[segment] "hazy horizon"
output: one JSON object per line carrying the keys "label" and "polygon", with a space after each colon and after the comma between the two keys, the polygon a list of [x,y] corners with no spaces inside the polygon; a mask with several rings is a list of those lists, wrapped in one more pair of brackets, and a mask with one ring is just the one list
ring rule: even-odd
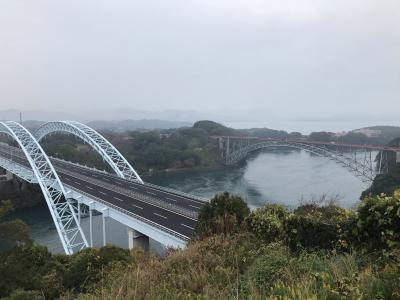
{"label": "hazy horizon", "polygon": [[176,124],[185,124],[190,125],[199,120],[211,120],[236,129],[263,128],[267,128],[291,132],[298,131],[304,134],[308,134],[314,131],[325,131],[338,132],[349,131],[365,127],[378,126],[400,126],[400,120],[392,116],[372,115],[367,118],[361,115],[357,116],[333,116],[329,118],[300,118],[294,119],[276,118],[266,118],[265,120],[249,119],[246,120],[234,115],[219,115],[214,113],[210,113],[191,111],[147,111],[121,110],[101,112],[101,111],[92,114],[84,112],[73,114],[64,112],[48,111],[22,111],[15,109],[10,110],[0,110],[0,120],[12,120],[19,121],[19,113],[22,112],[22,120],[28,121],[76,120],[84,122],[103,121],[116,123],[128,120],[139,121],[151,121],[145,123],[146,127],[154,121],[162,120]]}
{"label": "hazy horizon", "polygon": [[394,113],[400,106],[400,3],[396,0],[375,1],[371,0],[212,0],[165,1],[153,0],[142,2],[123,1],[49,1],[5,0],[0,3],[0,97],[1,109],[42,110],[64,112],[68,114],[90,114],[119,110],[196,112],[198,115],[225,121],[252,121],[312,119],[356,119],[380,116],[384,119],[395,119]]}

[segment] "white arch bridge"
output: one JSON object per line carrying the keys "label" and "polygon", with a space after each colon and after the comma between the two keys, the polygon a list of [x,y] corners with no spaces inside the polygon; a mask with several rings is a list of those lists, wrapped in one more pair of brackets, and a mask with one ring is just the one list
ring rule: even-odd
{"label": "white arch bridge", "polygon": [[[136,242],[148,244],[150,238],[166,246],[177,247],[184,247],[191,236],[196,225],[198,211],[206,200],[195,196],[143,182],[137,172],[115,147],[100,134],[86,125],[73,121],[62,121],[50,122],[43,125],[33,134],[17,122],[3,120],[0,124],[0,133],[9,136],[19,147],[10,146],[6,143],[0,143],[0,166],[9,172],[29,182],[39,184],[49,209],[64,250],[66,254],[71,254],[87,247],[93,246],[93,226],[92,220],[93,210],[102,213],[102,225],[103,245],[107,242],[106,234],[107,218],[111,218],[125,225],[128,229],[129,247],[133,247]],[[47,156],[39,142],[52,133],[62,133],[71,134],[79,138],[86,143],[102,157],[115,173],[114,174]],[[89,218],[89,234],[87,239],[81,225],[82,211],[88,212]]]}
{"label": "white arch bridge", "polygon": [[[335,161],[365,182],[372,182],[377,174],[383,174],[388,172],[390,166],[389,161],[393,160],[400,163],[400,147],[394,147],[374,145],[369,145],[349,144],[334,142],[326,142],[303,140],[288,139],[266,138],[239,136],[214,136],[213,138],[217,139],[219,143],[219,151],[223,160],[226,165],[233,165],[238,163],[250,155],[251,153],[265,149],[284,148],[292,148],[306,151],[315,155]],[[377,159],[374,158],[376,153],[378,153]]]}

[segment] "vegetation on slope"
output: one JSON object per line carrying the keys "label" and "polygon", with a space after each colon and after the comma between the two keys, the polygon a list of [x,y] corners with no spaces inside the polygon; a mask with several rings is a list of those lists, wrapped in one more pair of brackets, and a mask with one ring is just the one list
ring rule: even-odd
{"label": "vegetation on slope", "polygon": [[135,249],[131,251],[109,246],[98,249],[88,249],[71,256],[49,254],[46,248],[24,244],[16,245],[13,249],[0,253],[0,297],[7,299],[73,299],[300,299],[400,299],[400,191],[392,197],[381,196],[365,198],[355,210],[349,210],[338,207],[331,203],[320,205],[313,203],[305,204],[292,211],[281,205],[271,204],[250,212],[242,199],[225,193],[214,198],[201,211],[196,235],[185,250],[171,250],[164,258]]}
{"label": "vegetation on slope", "polygon": [[[382,169],[387,171],[387,173],[377,175],[374,180],[370,187],[362,193],[361,197],[363,198],[369,195],[378,195],[382,193],[389,195],[393,195],[394,191],[400,186],[400,163],[397,163],[396,153],[393,152],[389,152],[384,154],[387,155],[387,161],[386,158],[382,160]],[[396,138],[386,145],[388,146],[393,147],[399,147],[400,143],[400,138]],[[379,167],[380,163],[382,152],[377,155],[376,161]]]}
{"label": "vegetation on slope", "polygon": [[[199,222],[205,231],[198,230],[196,239],[191,242],[187,249],[172,251],[163,259],[151,256],[141,258],[135,263],[123,269],[116,269],[104,279],[95,291],[80,296],[80,299],[276,299],[400,299],[400,234],[400,193],[392,197],[366,198],[356,211],[345,210],[334,205],[318,206],[314,204],[305,205],[292,212],[280,205],[267,205],[249,214],[247,210],[243,210],[244,202],[225,194],[214,198],[202,211]],[[217,208],[218,213],[208,210],[211,207]],[[229,198],[236,209],[228,206]],[[386,232],[380,237],[379,232]]]}

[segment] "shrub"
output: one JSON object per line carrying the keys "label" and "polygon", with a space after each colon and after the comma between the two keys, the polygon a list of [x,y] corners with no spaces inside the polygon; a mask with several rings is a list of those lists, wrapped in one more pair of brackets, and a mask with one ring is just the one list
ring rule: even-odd
{"label": "shrub", "polygon": [[[92,294],[82,295],[80,299],[183,299],[232,299],[232,291],[236,291],[238,278],[244,273],[255,258],[255,243],[252,235],[245,233],[239,233],[230,235],[215,235],[194,241],[183,250],[170,251],[164,259],[159,258],[151,255],[141,256],[132,263],[120,268],[114,268],[109,272],[103,273],[105,280],[92,290]],[[131,254],[138,258],[138,253]]]}
{"label": "shrub", "polygon": [[198,221],[196,229],[196,235],[200,237],[220,233],[226,234],[237,231],[247,216],[249,215],[250,211],[245,201],[240,196],[232,196],[227,192],[222,193],[224,194],[217,195],[208,203],[204,204],[198,216]]}
{"label": "shrub", "polygon": [[[29,232],[28,227],[24,222],[18,219],[6,222],[0,222],[0,251],[4,251],[12,249],[14,247],[21,245],[28,245],[32,243],[32,241],[29,236]],[[14,209],[12,202],[8,200],[6,201],[0,201],[0,221],[10,212]]]}
{"label": "shrub", "polygon": [[42,276],[48,273],[54,266],[51,256],[46,247],[36,246],[29,247],[15,247],[12,251],[5,252],[0,255],[0,297],[6,296],[14,290],[16,289],[31,290],[38,290],[42,289]]}
{"label": "shrub", "polygon": [[17,289],[11,293],[9,297],[3,298],[1,299],[8,300],[41,300],[43,299],[43,295],[41,295],[39,291],[26,291],[19,289]]}
{"label": "shrub", "polygon": [[358,214],[357,222],[352,232],[357,242],[368,250],[382,249],[387,248],[393,248],[400,245],[400,191],[396,191],[392,197],[384,196],[386,195],[374,196],[370,196],[363,199],[357,210]]}
{"label": "shrub", "polygon": [[330,205],[321,207],[314,205],[305,205],[298,208],[285,220],[285,239],[289,246],[293,251],[297,251],[301,249],[317,250],[320,249],[332,249],[337,248],[343,250],[348,248],[349,242],[346,233],[350,223],[353,218],[354,214],[350,211],[335,205]]}
{"label": "shrub", "polygon": [[283,205],[275,204],[267,204],[251,213],[246,219],[247,229],[265,242],[271,242],[281,240],[283,236],[284,230],[284,221],[288,218],[289,214],[287,210]]}
{"label": "shrub", "polygon": [[101,272],[109,263],[119,261],[128,262],[130,258],[129,250],[127,250],[113,246],[106,246],[99,249],[94,248],[86,249],[70,257],[63,279],[63,285],[67,288],[79,291],[84,291],[89,286],[100,279],[102,275]]}

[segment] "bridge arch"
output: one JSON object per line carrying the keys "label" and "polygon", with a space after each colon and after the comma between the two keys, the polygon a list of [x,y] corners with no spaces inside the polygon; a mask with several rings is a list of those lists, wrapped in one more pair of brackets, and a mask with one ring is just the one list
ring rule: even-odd
{"label": "bridge arch", "polygon": [[224,157],[225,161],[225,164],[230,165],[236,164],[245,158],[251,153],[260,150],[269,148],[280,147],[294,148],[296,149],[303,150],[318,156],[330,159],[341,165],[352,173],[359,177],[366,182],[372,182],[375,176],[375,170],[370,166],[363,164],[358,161],[346,156],[339,152],[336,152],[325,147],[298,142],[272,141],[264,141],[262,142],[254,143],[233,151]]}
{"label": "bridge arch", "polygon": [[52,133],[69,133],[79,138],[91,146],[95,151],[99,153],[102,157],[111,167],[117,175],[123,178],[136,181],[143,184],[143,181],[135,170],[116,148],[106,139],[96,131],[88,126],[76,121],[55,121],[46,123],[38,128],[34,135],[39,142],[42,139],[46,136]]}
{"label": "bridge arch", "polygon": [[0,123],[0,132],[8,135],[16,141],[25,155],[41,188],[56,228],[61,240],[64,250],[66,254],[73,254],[75,249],[78,251],[88,246],[88,243],[77,219],[74,209],[60,180],[49,159],[39,144],[30,132],[20,124],[12,121],[4,121]]}

